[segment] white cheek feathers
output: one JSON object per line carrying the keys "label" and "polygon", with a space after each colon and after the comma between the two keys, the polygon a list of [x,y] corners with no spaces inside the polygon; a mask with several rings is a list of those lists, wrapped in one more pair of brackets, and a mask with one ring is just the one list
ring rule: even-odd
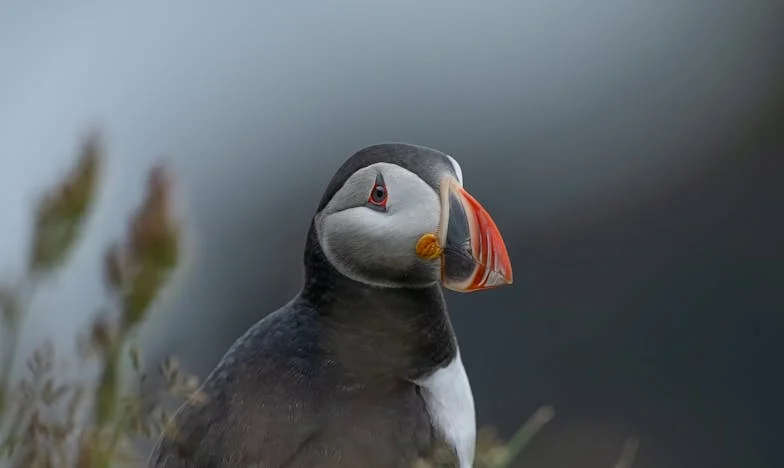
{"label": "white cheek feathers", "polygon": [[[440,220],[441,204],[439,195],[417,175],[397,165],[386,163],[378,163],[359,170],[351,176],[316,218],[316,228],[320,245],[330,263],[342,274],[356,281],[382,287],[425,286],[440,280],[439,267],[432,262],[425,262],[417,252],[416,246],[424,234],[437,232]],[[384,212],[367,206],[367,201],[379,173],[383,174],[383,178],[388,192],[388,203]],[[427,255],[433,255],[435,251],[433,246],[427,248]]]}

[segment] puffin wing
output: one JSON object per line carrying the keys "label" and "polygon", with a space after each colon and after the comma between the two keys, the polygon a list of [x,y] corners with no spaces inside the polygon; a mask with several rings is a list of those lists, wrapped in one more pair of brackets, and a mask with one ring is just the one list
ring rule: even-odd
{"label": "puffin wing", "polygon": [[308,324],[307,312],[292,310],[291,306],[286,306],[260,321],[235,343],[200,388],[200,397],[184,403],[173,417],[173,427],[159,438],[148,462],[149,468],[234,467],[256,466],[268,468],[300,467],[300,455],[307,446],[317,440],[321,428],[318,403],[309,389],[321,363],[314,342],[313,330]]}

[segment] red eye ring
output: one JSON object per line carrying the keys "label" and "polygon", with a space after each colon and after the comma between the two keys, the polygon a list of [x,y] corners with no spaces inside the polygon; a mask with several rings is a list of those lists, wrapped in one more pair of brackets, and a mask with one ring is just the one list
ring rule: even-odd
{"label": "red eye ring", "polygon": [[374,206],[385,208],[387,203],[388,197],[388,191],[383,179],[380,174],[376,179],[375,183],[369,195],[368,199],[368,203]]}
{"label": "red eye ring", "polygon": [[381,206],[385,207],[387,202],[388,197],[388,193],[386,187],[382,184],[376,184],[373,188],[368,198],[368,202],[374,205]]}

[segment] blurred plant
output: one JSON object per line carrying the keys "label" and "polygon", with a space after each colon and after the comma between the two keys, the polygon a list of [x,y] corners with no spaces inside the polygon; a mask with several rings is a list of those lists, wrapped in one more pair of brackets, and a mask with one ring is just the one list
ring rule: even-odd
{"label": "blurred plant", "polygon": [[33,239],[28,264],[28,274],[15,288],[6,286],[0,288],[0,308],[4,325],[5,335],[3,343],[8,343],[4,353],[0,371],[0,415],[6,403],[10,375],[18,346],[19,332],[29,302],[41,277],[54,270],[65,260],[81,230],[95,194],[98,174],[102,160],[102,150],[100,142],[96,135],[91,135],[85,141],[77,165],[64,181],[40,200],[35,211]]}
{"label": "blurred plant", "polygon": [[[74,466],[79,468],[108,467],[111,462],[139,461],[140,457],[131,450],[131,437],[138,435],[149,438],[156,437],[169,423],[169,416],[161,406],[147,402],[141,391],[136,395],[121,395],[119,377],[124,363],[128,360],[140,385],[148,379],[142,370],[139,350],[128,345],[133,332],[140,325],[177,264],[180,245],[180,230],[171,213],[171,182],[162,166],[150,170],[145,200],[131,218],[125,239],[107,249],[103,267],[105,283],[112,300],[91,320],[87,333],[80,341],[83,361],[97,363],[100,377],[96,386],[78,380],[62,381],[56,377],[55,350],[49,341],[41,344],[27,361],[28,374],[13,385],[11,379],[21,329],[31,300],[41,280],[56,273],[66,261],[76,245],[94,202],[104,151],[98,135],[91,135],[84,142],[78,162],[70,174],[40,200],[36,207],[33,235],[26,274],[17,285],[0,287],[0,322],[3,332],[0,367],[0,460],[9,466],[29,468]],[[169,359],[159,369],[167,393],[183,397],[194,395],[198,380],[180,370],[175,360]]]}
{"label": "blurred plant", "polygon": [[[529,419],[512,437],[508,442],[504,442],[493,428],[483,428],[478,431],[476,445],[474,468],[508,468],[538,432],[554,417],[553,407],[545,406],[538,409]],[[433,456],[431,460],[420,460],[414,468],[451,468],[454,464],[454,455],[443,448]]]}
{"label": "blurred plant", "polygon": [[639,447],[639,441],[633,437],[629,437],[625,442],[618,460],[615,463],[612,468],[632,468],[632,465],[636,456],[637,451]]}
{"label": "blurred plant", "polygon": [[[104,282],[111,299],[93,318],[80,344],[82,362],[97,362],[99,369],[98,385],[90,385],[77,379],[62,381],[55,376],[55,348],[47,341],[37,347],[27,361],[28,374],[12,386],[11,377],[22,326],[31,300],[41,280],[57,272],[74,249],[94,201],[104,150],[98,135],[91,135],[85,140],[77,164],[69,175],[39,201],[35,212],[34,231],[26,274],[16,286],[0,285],[0,325],[4,333],[0,350],[0,461],[13,468],[48,468],[52,467],[105,468],[114,463],[142,464],[145,457],[133,452],[131,441],[134,436],[155,440],[161,432],[172,429],[170,415],[154,395],[146,395],[142,387],[149,377],[142,369],[140,351],[130,344],[133,333],[145,319],[151,306],[167,283],[179,260],[181,232],[171,213],[172,183],[163,167],[155,167],[150,172],[144,201],[131,218],[124,240],[115,243],[106,250],[103,264]],[[484,428],[478,432],[475,468],[507,468],[554,415],[552,408],[542,407],[505,443],[491,428]],[[169,358],[157,369],[164,382],[163,394],[203,402],[197,390],[198,379],[181,370],[176,360]],[[126,358],[129,362],[139,388],[135,395],[121,395],[119,377]],[[630,438],[614,468],[630,468],[638,443]],[[439,468],[449,466],[449,453],[436,453],[434,460],[418,462],[417,468]]]}

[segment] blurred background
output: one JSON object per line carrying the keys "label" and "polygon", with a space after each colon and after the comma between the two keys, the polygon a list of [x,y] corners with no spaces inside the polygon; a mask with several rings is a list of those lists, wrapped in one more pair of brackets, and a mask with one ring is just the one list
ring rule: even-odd
{"label": "blurred background", "polygon": [[22,358],[44,339],[53,338],[58,349],[67,349],[102,299],[101,260],[106,245],[122,235],[128,215],[141,199],[147,169],[164,157],[176,175],[180,215],[187,228],[187,261],[139,336],[150,364],[176,353],[187,369],[205,377],[231,343],[250,325],[288,300],[300,288],[302,248],[310,218],[333,171],[357,148],[382,141],[404,141],[438,148],[461,161],[467,188],[491,211],[506,240],[515,269],[515,286],[488,293],[447,297],[474,392],[479,421],[509,435],[542,404],[554,405],[556,416],[520,460],[530,468],[610,467],[628,435],[640,438],[635,468],[762,468],[783,466],[780,442],[784,316],[784,210],[784,4],[779,0],[544,1],[232,2],[137,0],[133,2],[4,2],[0,13],[0,278],[12,278],[23,269],[35,198],[72,164],[85,129],[104,130],[109,156],[98,203],[72,263],[37,297],[24,333]]}

